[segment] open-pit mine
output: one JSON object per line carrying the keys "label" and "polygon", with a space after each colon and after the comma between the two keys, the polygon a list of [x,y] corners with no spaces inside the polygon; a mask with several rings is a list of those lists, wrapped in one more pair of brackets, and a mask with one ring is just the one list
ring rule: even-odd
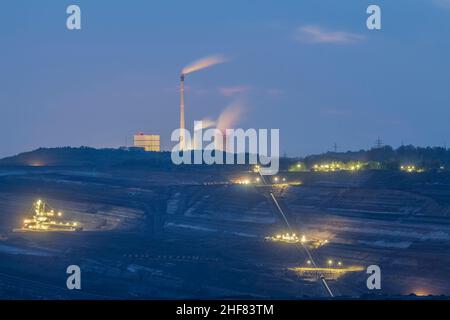
{"label": "open-pit mine", "polygon": [[[360,297],[366,295],[449,295],[450,251],[450,173],[403,173],[386,171],[336,172],[279,172],[286,182],[283,186],[259,183],[254,172],[238,168],[226,171],[205,167],[190,171],[164,168],[140,169],[109,168],[105,169],[46,167],[2,167],[0,171],[0,298],[130,299],[153,298],[162,299],[185,298],[324,298],[330,295],[319,280],[321,274],[335,297]],[[40,207],[44,201],[56,209],[48,219],[51,232],[13,232],[26,226],[46,226],[30,220],[44,217],[42,212],[52,212]],[[75,264],[82,269],[83,290],[68,291],[66,287],[66,267]],[[382,273],[382,289],[375,292],[368,290],[366,268],[371,265],[379,265]],[[64,211],[62,230],[53,230],[59,227],[57,210]],[[34,218],[25,216],[34,202]],[[239,176],[245,177],[250,183],[234,183]],[[64,232],[66,227],[73,231],[81,225],[81,232]]]}

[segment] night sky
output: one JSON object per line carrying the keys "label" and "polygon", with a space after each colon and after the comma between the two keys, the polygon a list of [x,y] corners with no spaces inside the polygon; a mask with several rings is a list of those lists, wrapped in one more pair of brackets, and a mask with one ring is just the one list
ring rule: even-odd
{"label": "night sky", "polygon": [[[294,156],[331,150],[336,141],[341,151],[371,147],[379,135],[386,144],[443,145],[450,142],[450,0],[352,1],[321,0],[263,1],[189,1],[107,0],[83,1],[41,0],[1,0],[0,8],[0,158],[41,147],[71,146],[116,147],[131,143],[133,134],[139,131],[161,135],[164,149],[171,149],[170,134],[179,124],[179,76],[181,68],[195,60],[213,54],[227,56],[227,62],[186,76],[186,125],[192,127],[193,121],[205,118],[216,119],[227,106],[239,104],[243,111],[236,128],[280,128],[281,151]],[[366,29],[366,9],[369,4],[379,4],[382,10],[382,31]],[[66,7],[71,4],[80,5],[82,12],[82,30],[69,31],[66,27]]]}

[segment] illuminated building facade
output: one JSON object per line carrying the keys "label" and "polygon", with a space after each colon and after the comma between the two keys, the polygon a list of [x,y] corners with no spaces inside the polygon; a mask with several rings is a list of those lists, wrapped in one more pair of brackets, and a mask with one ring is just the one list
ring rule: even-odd
{"label": "illuminated building facade", "polygon": [[160,144],[160,135],[148,135],[141,133],[137,133],[139,134],[134,135],[134,147],[142,148],[146,151],[157,152],[161,151]]}

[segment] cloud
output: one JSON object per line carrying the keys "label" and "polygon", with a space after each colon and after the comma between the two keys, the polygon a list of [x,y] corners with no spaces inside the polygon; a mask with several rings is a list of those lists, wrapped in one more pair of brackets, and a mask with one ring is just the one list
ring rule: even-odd
{"label": "cloud", "polygon": [[306,26],[302,26],[296,29],[294,36],[294,40],[301,42],[314,43],[328,43],[343,44],[357,42],[365,39],[364,36],[358,34],[345,31],[335,31],[327,30],[318,26],[308,25]]}
{"label": "cloud", "polygon": [[349,109],[343,108],[336,108],[332,107],[330,108],[325,108],[320,110],[321,113],[326,116],[332,116],[330,117],[339,116],[345,116],[353,114],[351,113],[353,112]]}
{"label": "cloud", "polygon": [[274,97],[282,95],[284,92],[283,90],[276,88],[269,88],[271,89],[267,89],[266,94],[267,92],[267,95]]}
{"label": "cloud", "polygon": [[[202,88],[192,87],[188,85],[185,85],[185,91],[191,94],[199,96],[206,96],[210,93],[210,89]],[[173,86],[167,87],[162,88],[163,92],[164,92],[171,95],[179,95],[180,91],[180,88],[177,84],[177,86]]]}
{"label": "cloud", "polygon": [[231,87],[220,87],[219,90],[220,93],[225,96],[231,96],[247,92],[248,91],[251,89],[249,86],[235,86]]}
{"label": "cloud", "polygon": [[433,3],[438,6],[442,8],[445,8],[450,9],[450,0],[434,0]]}

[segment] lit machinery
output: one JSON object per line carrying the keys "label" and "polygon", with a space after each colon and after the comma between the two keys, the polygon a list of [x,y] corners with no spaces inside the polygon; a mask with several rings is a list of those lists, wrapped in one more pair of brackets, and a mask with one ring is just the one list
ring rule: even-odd
{"label": "lit machinery", "polygon": [[359,162],[350,162],[346,163],[340,162],[331,162],[329,163],[315,164],[312,169],[317,172],[324,172],[345,171],[358,171],[363,169],[366,165],[366,164]]}
{"label": "lit machinery", "polygon": [[401,171],[411,173],[421,173],[425,171],[423,168],[417,167],[414,165],[402,165],[400,168]]}
{"label": "lit machinery", "polygon": [[317,239],[313,239],[311,238],[307,239],[305,235],[303,235],[299,237],[294,233],[286,233],[284,234],[277,234],[273,236],[266,237],[265,240],[270,241],[278,242],[293,243],[300,243],[306,245],[311,248],[318,248],[324,245],[328,244],[328,240]]}
{"label": "lit machinery", "polygon": [[33,231],[37,232],[58,231],[82,231],[82,228],[78,222],[72,221],[66,221],[62,219],[62,212],[56,212],[52,209],[49,209],[45,202],[38,200],[33,205],[33,213],[32,217],[26,218],[23,222],[23,227],[16,231]]}
{"label": "lit machinery", "polygon": [[289,234],[291,233],[287,233],[285,234],[277,234],[274,236],[270,237],[266,237],[265,239],[271,241],[282,242],[293,243],[297,243],[301,241],[301,240],[295,233]]}
{"label": "lit machinery", "polygon": [[312,262],[308,261],[308,267],[299,267],[289,268],[289,270],[293,271],[300,277],[306,280],[311,279],[309,280],[314,280],[322,275],[327,280],[337,280],[342,276],[348,273],[353,272],[361,272],[365,270],[365,268],[361,266],[353,266],[343,267],[341,262],[334,266],[329,265],[327,268],[320,268],[309,266]]}

